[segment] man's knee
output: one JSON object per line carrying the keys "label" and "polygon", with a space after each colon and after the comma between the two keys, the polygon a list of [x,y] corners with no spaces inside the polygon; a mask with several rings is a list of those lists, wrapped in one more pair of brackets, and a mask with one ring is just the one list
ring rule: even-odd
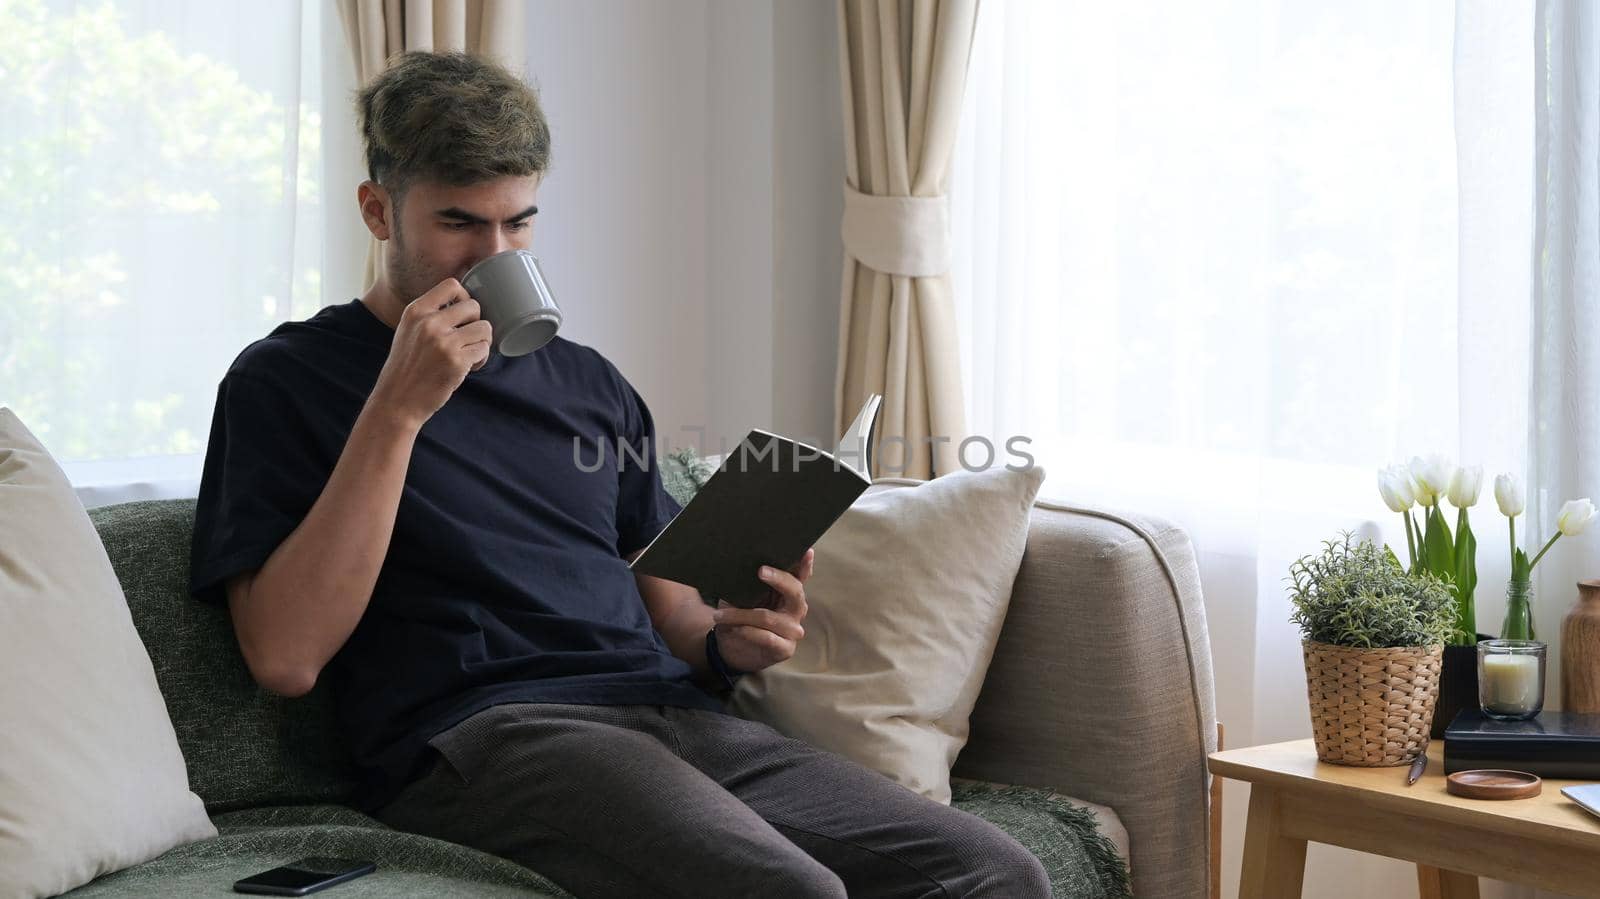
{"label": "man's knee", "polygon": [[1049,876],[1040,859],[1008,834],[987,822],[974,822],[974,826],[959,838],[958,854],[966,868],[953,883],[943,884],[952,896],[1004,899],[1050,899],[1052,892]]}
{"label": "man's knee", "polygon": [[797,852],[795,859],[786,865],[771,880],[767,895],[775,897],[802,897],[806,899],[847,899],[847,891],[841,878],[822,863]]}
{"label": "man's knee", "polygon": [[1052,896],[1052,887],[1048,873],[1039,857],[1010,838],[1010,847],[1005,854],[996,858],[996,873],[1000,875],[1002,882],[992,895],[1018,898],[1035,897],[1047,899]]}

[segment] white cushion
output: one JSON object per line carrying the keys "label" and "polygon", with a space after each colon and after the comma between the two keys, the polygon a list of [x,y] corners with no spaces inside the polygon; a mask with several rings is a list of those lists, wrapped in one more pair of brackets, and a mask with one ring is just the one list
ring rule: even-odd
{"label": "white cushion", "polygon": [[731,704],[739,715],[767,722],[780,731],[852,759],[940,802],[950,801],[949,771],[968,736],[968,723],[996,644],[1026,541],[1032,503],[1045,475],[1042,469],[957,471],[927,482],[880,478],[817,543],[814,572],[806,588],[810,612],[794,658],[739,680]]}
{"label": "white cushion", "polygon": [[94,528],[59,467],[9,408],[0,407],[0,685],[0,897],[54,896],[110,872],[146,861],[176,846],[217,834],[199,798],[189,790],[186,768],[148,656],[134,628],[121,588]]}

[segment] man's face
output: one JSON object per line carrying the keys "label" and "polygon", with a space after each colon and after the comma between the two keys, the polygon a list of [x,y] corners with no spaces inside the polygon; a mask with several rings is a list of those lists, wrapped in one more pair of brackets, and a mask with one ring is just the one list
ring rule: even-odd
{"label": "man's face", "polygon": [[394,229],[387,250],[387,265],[390,284],[400,300],[406,304],[450,276],[460,280],[475,263],[502,251],[531,247],[539,175],[503,177],[465,187],[417,180],[406,189],[400,208]]}

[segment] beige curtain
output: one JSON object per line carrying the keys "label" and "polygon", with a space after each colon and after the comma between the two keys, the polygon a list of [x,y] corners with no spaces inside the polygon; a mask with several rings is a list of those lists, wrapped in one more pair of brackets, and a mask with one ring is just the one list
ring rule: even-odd
{"label": "beige curtain", "polygon": [[[525,74],[525,6],[522,0],[336,0],[355,64],[358,84],[364,85],[383,70],[392,56],[410,50],[461,50],[490,57],[519,75]],[[382,263],[382,244],[373,239],[369,250],[363,290],[371,286]]]}
{"label": "beige curtain", "polygon": [[842,226],[844,257],[834,432],[840,433],[870,392],[884,395],[877,443],[883,448],[876,474],[903,469],[904,476],[927,478],[958,468],[958,444],[967,435],[949,266],[947,191],[949,160],[955,141],[977,11],[978,0],[838,0],[846,153],[845,211]]}

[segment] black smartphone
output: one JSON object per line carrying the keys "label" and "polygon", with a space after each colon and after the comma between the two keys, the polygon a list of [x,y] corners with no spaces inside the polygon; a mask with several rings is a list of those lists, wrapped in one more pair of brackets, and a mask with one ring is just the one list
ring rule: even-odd
{"label": "black smartphone", "polygon": [[304,896],[373,872],[377,869],[373,862],[327,857],[308,857],[288,865],[272,869],[238,881],[234,885],[234,891],[242,893],[288,896]]}

